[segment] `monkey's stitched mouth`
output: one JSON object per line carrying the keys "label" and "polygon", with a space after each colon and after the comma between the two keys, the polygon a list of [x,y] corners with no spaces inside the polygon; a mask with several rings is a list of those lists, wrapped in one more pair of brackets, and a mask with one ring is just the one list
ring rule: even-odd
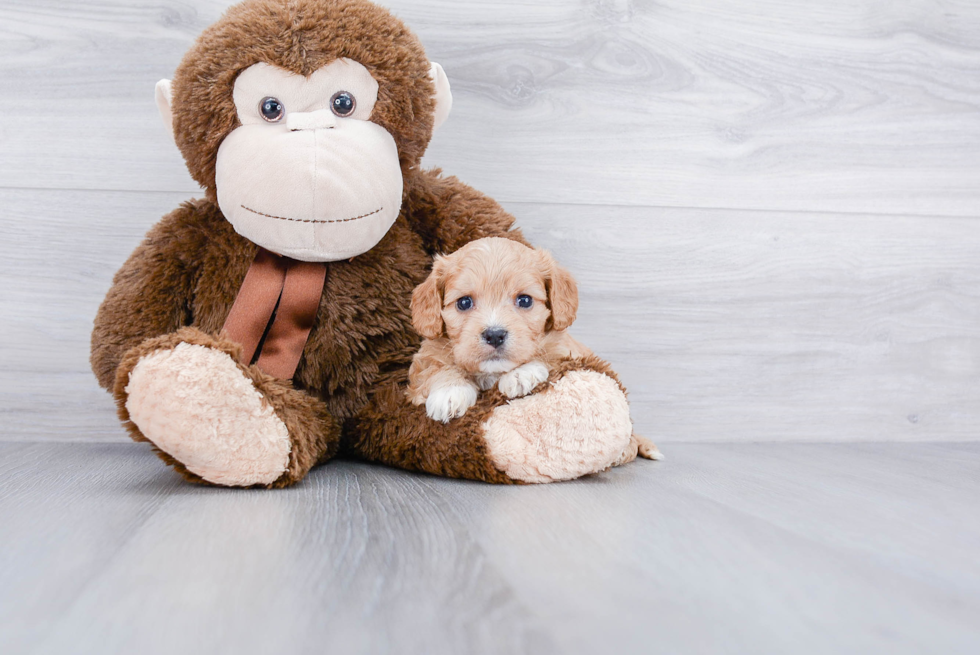
{"label": "monkey's stitched mouth", "polygon": [[301,219],[277,216],[268,214],[254,210],[244,205],[239,205],[244,209],[258,215],[279,220],[308,223],[340,223],[349,222],[365,218],[378,213],[382,211],[384,207],[380,207],[376,210],[359,216],[343,219],[326,220],[305,219]]}

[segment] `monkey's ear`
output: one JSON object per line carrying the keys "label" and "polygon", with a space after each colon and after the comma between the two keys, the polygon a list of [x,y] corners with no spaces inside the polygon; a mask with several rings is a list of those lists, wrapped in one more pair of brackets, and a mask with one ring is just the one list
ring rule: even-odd
{"label": "monkey's ear", "polygon": [[161,117],[169,135],[173,138],[172,107],[172,95],[171,80],[167,79],[163,79],[156,83],[155,92],[155,99]]}
{"label": "monkey's ear", "polygon": [[443,257],[437,256],[434,262],[432,271],[426,280],[413,291],[411,302],[411,309],[413,326],[418,334],[427,339],[436,339],[443,335],[445,327],[442,315],[443,296],[442,291],[442,278],[444,270]]}
{"label": "monkey's ear", "polygon": [[436,105],[434,115],[434,120],[433,133],[447,119],[451,110],[453,100],[448,79],[441,65],[432,61],[430,72],[430,76],[435,86],[436,91],[435,96]]}
{"label": "monkey's ear", "polygon": [[579,302],[577,284],[569,271],[557,264],[552,256],[546,251],[538,251],[545,277],[545,283],[551,314],[547,327],[556,330],[562,330],[567,328],[575,321]]}

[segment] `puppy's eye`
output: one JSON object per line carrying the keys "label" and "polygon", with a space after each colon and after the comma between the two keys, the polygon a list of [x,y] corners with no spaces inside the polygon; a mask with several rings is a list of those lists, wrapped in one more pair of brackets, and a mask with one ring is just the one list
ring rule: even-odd
{"label": "puppy's eye", "polygon": [[523,308],[530,308],[533,304],[533,299],[528,295],[523,294],[518,296],[517,295],[516,303],[518,307]]}
{"label": "puppy's eye", "polygon": [[456,306],[459,311],[466,311],[472,308],[473,304],[472,298],[468,296],[463,296],[456,301]]}
{"label": "puppy's eye", "polygon": [[260,102],[259,107],[260,112],[264,120],[268,122],[279,122],[282,118],[285,112],[284,106],[276,97],[266,97]]}

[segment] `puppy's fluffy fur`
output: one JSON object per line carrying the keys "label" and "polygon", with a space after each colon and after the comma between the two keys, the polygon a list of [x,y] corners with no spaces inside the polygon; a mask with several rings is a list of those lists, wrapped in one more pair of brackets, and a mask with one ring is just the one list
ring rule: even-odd
{"label": "puppy's fluffy fur", "polygon": [[[495,237],[472,241],[449,256],[436,256],[430,277],[413,292],[411,307],[414,327],[425,339],[410,368],[409,398],[415,405],[425,404],[429,418],[445,422],[461,416],[475,403],[479,392],[496,386],[508,398],[524,397],[548,379],[552,366],[560,361],[588,356],[592,352],[565,331],[575,319],[579,296],[574,278],[544,250],[535,250],[509,239]],[[634,435],[641,456],[659,460],[661,456],[654,444]]]}

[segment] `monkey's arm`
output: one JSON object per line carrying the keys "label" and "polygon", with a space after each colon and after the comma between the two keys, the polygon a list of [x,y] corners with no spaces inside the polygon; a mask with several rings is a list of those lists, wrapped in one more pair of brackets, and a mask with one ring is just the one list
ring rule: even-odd
{"label": "monkey's arm", "polygon": [[109,390],[113,388],[117,367],[127,351],[149,338],[173,332],[191,322],[191,301],[205,235],[198,227],[201,209],[192,202],[183,205],[163,218],[147,235],[143,242],[132,254],[115,276],[112,284],[96,315],[91,341],[90,363],[100,385]]}
{"label": "monkey's arm", "polygon": [[406,180],[407,188],[405,213],[413,230],[422,237],[426,248],[431,253],[449,253],[476,239],[495,236],[510,238],[528,245],[520,230],[513,227],[515,219],[495,201],[453,177],[442,177],[440,169],[421,171],[414,177]]}
{"label": "monkey's arm", "polygon": [[371,394],[369,402],[349,425],[349,441],[344,445],[347,454],[410,470],[418,470],[437,475],[499,483],[542,482],[571,479],[602,470],[635,457],[637,444],[631,442],[633,430],[624,390],[610,366],[594,354],[553,364],[547,384],[524,398],[509,399],[495,387],[482,392],[465,414],[446,423],[428,418],[425,408],[409,403],[405,396],[406,370],[379,383]]}

